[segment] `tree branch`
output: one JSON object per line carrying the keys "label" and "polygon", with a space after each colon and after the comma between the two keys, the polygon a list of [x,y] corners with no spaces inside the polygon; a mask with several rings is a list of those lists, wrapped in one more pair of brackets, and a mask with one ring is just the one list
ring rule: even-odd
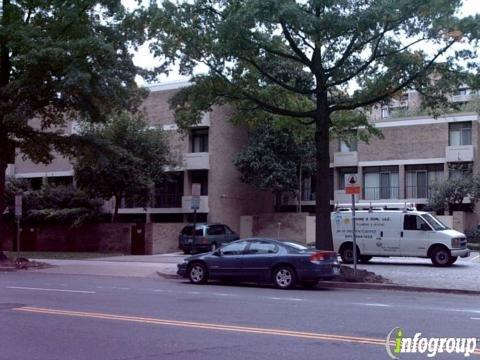
{"label": "tree branch", "polygon": [[280,21],[281,26],[285,37],[289,44],[292,49],[302,61],[304,63],[308,66],[310,66],[311,62],[308,58],[300,49],[295,42],[290,33],[285,23],[286,22]]}
{"label": "tree branch", "polygon": [[402,83],[392,89],[374,97],[370,99],[363,101],[351,104],[341,105],[335,105],[331,107],[331,111],[352,110],[357,108],[366,106],[374,104],[379,102],[396,93],[410,84],[423,72],[424,72],[434,65],[435,61],[451,47],[458,40],[453,40],[436,54],[427,64],[422,70],[418,71]]}

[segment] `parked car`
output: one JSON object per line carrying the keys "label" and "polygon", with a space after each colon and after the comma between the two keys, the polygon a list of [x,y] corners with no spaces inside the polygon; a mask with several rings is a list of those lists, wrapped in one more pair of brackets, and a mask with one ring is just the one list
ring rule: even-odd
{"label": "parked car", "polygon": [[296,243],[260,238],[253,238],[239,240],[226,245],[212,252],[190,256],[183,263],[179,264],[177,273],[182,277],[189,278],[193,284],[204,284],[210,279],[214,279],[234,281],[252,281],[262,283],[274,283],[278,288],[285,289],[293,288],[299,283],[309,287],[316,285],[320,279],[330,279],[339,273],[339,265],[336,252],[330,251],[319,251]]}
{"label": "parked car", "polygon": [[[213,224],[200,223],[195,225],[195,244],[194,249],[199,252],[214,251],[219,247],[225,244],[239,239],[239,235],[232,230],[226,225],[217,223]],[[193,225],[188,225],[182,229],[179,235],[179,248],[187,254],[192,251],[193,233]]]}

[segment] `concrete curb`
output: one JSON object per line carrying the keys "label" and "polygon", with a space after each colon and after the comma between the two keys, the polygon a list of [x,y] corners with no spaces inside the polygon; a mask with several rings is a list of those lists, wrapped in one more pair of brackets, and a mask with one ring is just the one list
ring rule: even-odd
{"label": "concrete curb", "polygon": [[425,292],[438,293],[451,294],[474,295],[480,295],[480,291],[476,290],[456,289],[450,289],[434,288],[413,286],[405,285],[391,284],[350,282],[340,282],[336,281],[322,282],[322,281],[318,283],[318,287],[323,288],[334,288],[357,289],[387,290],[405,291],[416,292]]}
{"label": "concrete curb", "polygon": [[[347,282],[336,281],[320,281],[317,286],[318,288],[343,289],[360,289],[383,290],[405,291],[412,292],[421,292],[440,293],[449,294],[472,295],[480,295],[480,291],[475,290],[455,289],[451,289],[433,288],[413,286],[392,284],[376,283]],[[157,275],[163,278],[170,279],[184,279],[178,275],[157,271]]]}

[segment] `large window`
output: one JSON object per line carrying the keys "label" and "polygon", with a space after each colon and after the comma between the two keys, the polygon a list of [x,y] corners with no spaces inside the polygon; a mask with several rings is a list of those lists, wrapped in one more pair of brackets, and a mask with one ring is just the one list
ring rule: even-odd
{"label": "large window", "polygon": [[472,145],[472,122],[460,122],[458,123],[449,123],[449,146]]}
{"label": "large window", "polygon": [[191,172],[191,182],[194,183],[199,183],[201,186],[201,191],[200,195],[205,196],[209,195],[208,194],[208,170],[196,170]]}
{"label": "large window", "polygon": [[431,164],[427,165],[418,165],[406,166],[406,198],[428,198],[430,195],[430,191],[433,185],[442,181],[444,177],[444,173],[443,164]]}
{"label": "large window", "polygon": [[357,151],[358,146],[357,135],[355,131],[352,131],[346,135],[345,139],[340,139],[339,142],[339,151],[342,152],[348,152]]}
{"label": "large window", "polygon": [[363,182],[364,186],[364,199],[367,200],[392,199],[399,199],[399,181],[398,166],[389,166],[387,167],[367,167],[363,168],[364,176]]}
{"label": "large window", "polygon": [[208,152],[208,129],[194,129],[196,130],[192,130],[192,152]]}
{"label": "large window", "polygon": [[420,231],[428,229],[430,229],[430,227],[420,216],[416,215],[405,215],[404,220],[404,230],[415,230]]}
{"label": "large window", "polygon": [[156,184],[155,189],[155,201],[154,207],[159,208],[177,208],[181,207],[181,199],[183,195],[183,186],[184,188],[183,173],[181,172],[176,172],[174,173],[169,173],[167,177],[163,181]]}
{"label": "large window", "polygon": [[235,242],[225,246],[220,249],[221,253],[223,256],[227,256],[242,255],[246,246],[247,242],[243,241],[239,242]]}

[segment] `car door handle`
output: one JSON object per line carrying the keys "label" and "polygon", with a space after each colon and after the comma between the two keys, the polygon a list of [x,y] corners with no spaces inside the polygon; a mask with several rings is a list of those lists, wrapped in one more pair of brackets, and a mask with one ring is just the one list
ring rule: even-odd
{"label": "car door handle", "polygon": [[383,237],[383,231],[380,232],[380,237]]}
{"label": "car door handle", "polygon": [[401,231],[400,236],[403,237],[403,231]]}

